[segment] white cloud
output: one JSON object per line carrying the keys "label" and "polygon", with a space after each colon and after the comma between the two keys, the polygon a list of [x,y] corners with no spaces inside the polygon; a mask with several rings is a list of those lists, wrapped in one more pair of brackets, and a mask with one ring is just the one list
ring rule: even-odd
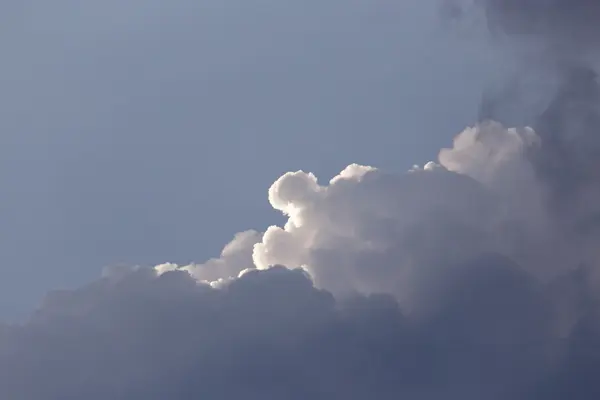
{"label": "white cloud", "polygon": [[181,270],[187,272],[197,280],[203,282],[218,282],[219,280],[237,277],[242,271],[254,268],[251,257],[254,245],[260,241],[262,235],[258,232],[253,230],[240,232],[235,235],[232,241],[227,244],[223,249],[219,258],[214,258],[200,264],[191,264],[182,266],[172,263],[166,263],[158,265],[154,268],[159,274],[171,271]]}

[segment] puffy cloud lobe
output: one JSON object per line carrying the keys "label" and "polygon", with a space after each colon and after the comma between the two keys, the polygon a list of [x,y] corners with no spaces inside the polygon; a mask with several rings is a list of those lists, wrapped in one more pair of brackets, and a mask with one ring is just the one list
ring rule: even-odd
{"label": "puffy cloud lobe", "polygon": [[469,176],[500,191],[507,191],[507,185],[514,185],[519,184],[514,180],[522,180],[528,183],[535,181],[534,171],[531,164],[527,158],[527,151],[539,143],[539,138],[533,129],[528,127],[523,129],[507,128],[496,122],[485,122],[479,125],[468,128],[456,137],[452,148],[441,150],[439,156],[440,164],[452,171]]}
{"label": "puffy cloud lobe", "polygon": [[481,251],[492,249],[486,239],[493,226],[495,204],[492,194],[471,178],[428,164],[427,168],[414,170],[402,175],[390,175],[369,167],[351,165],[324,186],[319,185],[315,176],[302,172],[288,173],[275,182],[269,191],[269,198],[273,206],[290,216],[284,227],[270,227],[254,250],[254,262],[258,268],[266,268],[278,263],[293,268],[305,268],[311,275],[317,285],[339,294],[357,291],[364,293],[386,292],[395,294],[408,302],[414,302],[407,293],[421,280],[434,279],[431,270],[422,266],[453,265]]}
{"label": "puffy cloud lobe", "polygon": [[255,244],[261,241],[262,236],[259,232],[252,230],[237,233],[234,237],[233,240],[224,247],[219,258],[213,258],[201,264],[191,264],[182,266],[172,263],[167,263],[156,266],[155,269],[159,274],[170,271],[181,270],[187,272],[199,281],[216,284],[223,280],[236,277],[245,270],[254,268],[252,261],[252,253]]}
{"label": "puffy cloud lobe", "polygon": [[442,149],[439,154],[440,164],[452,171],[472,177],[496,195],[499,203],[496,224],[494,231],[495,241],[501,252],[522,263],[532,273],[539,277],[548,277],[564,270],[573,264],[578,256],[562,244],[564,238],[557,232],[556,223],[546,205],[547,198],[544,186],[539,180],[535,167],[530,158],[530,153],[541,146],[541,139],[532,128],[506,128],[498,122],[487,121],[466,129],[455,138],[452,148]]}

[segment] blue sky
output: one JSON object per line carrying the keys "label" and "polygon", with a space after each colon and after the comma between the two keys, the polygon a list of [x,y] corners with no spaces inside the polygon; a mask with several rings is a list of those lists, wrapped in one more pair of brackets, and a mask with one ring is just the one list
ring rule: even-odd
{"label": "blue sky", "polygon": [[251,228],[262,230],[280,219],[266,201],[268,186],[285,171],[303,169],[328,178],[354,161],[398,172],[436,156],[438,149],[450,143],[451,137],[475,120],[483,84],[499,69],[479,43],[444,32],[434,5],[415,0],[396,2],[382,0],[268,1],[112,0],[99,2],[27,0],[3,3],[0,43],[4,60],[0,66],[0,187],[0,247],[3,260],[0,287],[0,318],[9,319],[25,315],[50,288],[72,287],[95,278],[105,265],[201,261],[217,254],[236,232]]}

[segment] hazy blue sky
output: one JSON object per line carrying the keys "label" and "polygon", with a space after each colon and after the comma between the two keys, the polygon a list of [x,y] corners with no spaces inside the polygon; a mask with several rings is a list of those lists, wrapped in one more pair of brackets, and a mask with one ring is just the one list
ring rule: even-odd
{"label": "hazy blue sky", "polygon": [[138,0],[126,1],[24,0],[4,2],[1,7],[0,145],[0,230],[2,262],[0,285],[0,318],[12,318],[31,308],[49,288],[73,286],[98,276],[103,266],[117,263],[138,264],[201,261],[217,254],[235,232],[250,228],[263,229],[278,218],[266,200],[268,186],[284,171],[304,169],[329,178],[351,161],[402,171],[413,163],[433,158],[440,146],[449,144],[451,137],[475,119],[482,86],[493,64],[480,49],[448,36],[438,24],[434,5],[424,1],[354,0],[289,1],[195,0]]}

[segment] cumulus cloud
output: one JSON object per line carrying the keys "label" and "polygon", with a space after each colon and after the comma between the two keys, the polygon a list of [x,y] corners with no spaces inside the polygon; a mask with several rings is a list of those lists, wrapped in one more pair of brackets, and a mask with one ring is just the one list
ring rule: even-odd
{"label": "cumulus cloud", "polygon": [[[599,385],[586,380],[600,363],[600,358],[581,350],[594,345],[600,332],[594,264],[582,265],[571,247],[562,247],[553,230],[555,213],[545,211],[543,185],[536,175],[529,153],[542,140],[532,128],[506,128],[497,123],[484,122],[459,133],[451,148],[441,150],[438,160],[400,174],[389,174],[375,168],[353,164],[323,185],[315,175],[301,171],[286,173],[272,185],[267,194],[271,205],[289,218],[283,227],[271,226],[265,232],[249,231],[237,234],[217,258],[198,264],[106,269],[102,278],[79,289],[51,292],[26,324],[0,327],[0,397],[17,400],[92,399],[193,399],[197,398],[300,399],[441,399],[553,399],[570,390],[579,390],[578,399],[594,398]],[[526,209],[536,204],[543,209],[535,214]]]}
{"label": "cumulus cloud", "polygon": [[271,227],[265,232],[262,242],[254,247],[254,261],[258,268],[266,268],[270,265],[277,264],[306,269],[318,285],[339,294],[357,291],[362,293],[387,292],[405,298],[417,280],[430,273],[423,265],[437,266],[442,259],[444,265],[459,263],[472,254],[489,248],[486,235],[492,230],[495,203],[489,193],[476,182],[468,177],[440,168],[415,169],[403,175],[391,175],[373,168],[351,165],[330,181],[328,185],[320,185],[313,175],[300,172],[286,174],[273,184],[269,192],[272,205],[290,216],[284,227]]}
{"label": "cumulus cloud", "polygon": [[539,142],[539,138],[533,128],[527,127],[521,129],[513,128],[506,128],[498,122],[487,122],[480,125],[468,128],[454,139],[453,147],[441,150],[439,156],[440,163],[449,170],[462,174],[470,176],[478,181],[493,187],[501,184],[503,190],[507,190],[506,185],[513,185],[515,179],[531,180],[535,179],[530,163],[526,160],[526,151]]}
{"label": "cumulus cloud", "polygon": [[[460,398],[469,399],[553,399],[568,390],[581,389],[579,399],[591,398],[598,385],[580,382],[600,360],[580,350],[593,345],[599,333],[594,265],[578,266],[573,252],[563,258],[553,246],[563,251],[551,230],[534,229],[534,223],[552,224],[553,214],[520,212],[522,203],[539,201],[540,193],[526,186],[539,185],[527,152],[541,141],[532,128],[515,129],[488,122],[467,129],[456,137],[452,148],[441,150],[439,160],[400,174],[389,174],[372,167],[351,165],[324,185],[312,174],[300,171],[285,174],[272,185],[268,193],[272,206],[289,217],[284,227],[271,226],[263,233],[250,231],[238,233],[218,258],[199,264],[107,269],[101,279],[79,289],[52,292],[27,323],[0,328],[0,396],[17,400],[86,398],[93,399],[190,399],[202,396],[217,399],[244,398],[389,399],[403,397],[418,399]],[[537,244],[547,240],[551,257],[543,257]],[[551,275],[543,271],[559,266]]]}

